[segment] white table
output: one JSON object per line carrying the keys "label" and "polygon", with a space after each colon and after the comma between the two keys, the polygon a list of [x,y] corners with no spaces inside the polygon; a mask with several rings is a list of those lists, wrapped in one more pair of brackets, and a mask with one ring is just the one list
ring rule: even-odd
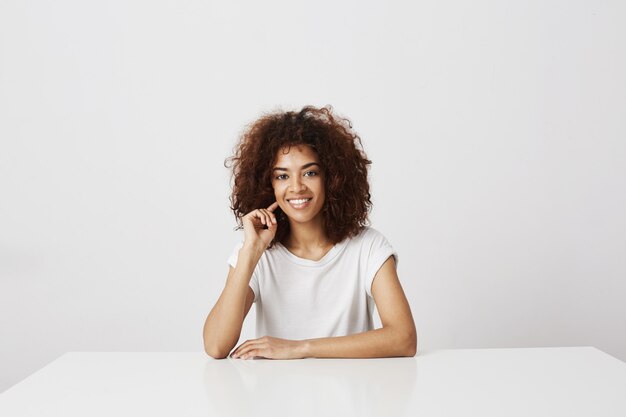
{"label": "white table", "polygon": [[61,416],[65,417],[106,416],[242,416],[251,417],[274,416],[386,416],[499,416],[626,416],[626,364],[592,347],[569,348],[443,350],[423,353],[414,358],[364,359],[313,359],[285,361],[228,359],[215,361],[202,353],[67,353],[0,395],[0,416]]}

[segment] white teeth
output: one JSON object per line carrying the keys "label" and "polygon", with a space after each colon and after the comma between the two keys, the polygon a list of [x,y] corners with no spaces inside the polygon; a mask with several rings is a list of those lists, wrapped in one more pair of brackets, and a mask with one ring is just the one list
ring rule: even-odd
{"label": "white teeth", "polygon": [[302,204],[310,200],[311,199],[300,199],[296,200],[289,200],[289,202],[293,204],[298,205]]}

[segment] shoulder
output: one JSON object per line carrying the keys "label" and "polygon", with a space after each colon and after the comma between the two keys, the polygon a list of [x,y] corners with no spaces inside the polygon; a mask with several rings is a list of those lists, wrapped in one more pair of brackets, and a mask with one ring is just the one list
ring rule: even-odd
{"label": "shoulder", "polygon": [[365,244],[374,242],[378,241],[382,241],[386,240],[385,236],[381,232],[374,228],[369,226],[365,226],[359,233],[359,234],[351,239],[358,241]]}
{"label": "shoulder", "polygon": [[386,238],[381,232],[376,229],[372,227],[366,226],[355,236],[351,238],[347,239],[346,246],[354,248],[352,249],[357,249],[369,251],[373,248],[384,246],[391,246]]}

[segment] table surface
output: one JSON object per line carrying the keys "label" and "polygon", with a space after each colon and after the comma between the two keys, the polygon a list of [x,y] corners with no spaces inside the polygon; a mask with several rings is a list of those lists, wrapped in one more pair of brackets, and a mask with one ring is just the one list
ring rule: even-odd
{"label": "table surface", "polygon": [[569,348],[493,349],[444,350],[421,353],[413,358],[359,359],[249,360],[232,359],[214,360],[202,353],[74,352],[67,353],[0,395],[0,416],[7,416],[161,416],[291,416],[499,416],[626,416],[626,363],[592,347]]}

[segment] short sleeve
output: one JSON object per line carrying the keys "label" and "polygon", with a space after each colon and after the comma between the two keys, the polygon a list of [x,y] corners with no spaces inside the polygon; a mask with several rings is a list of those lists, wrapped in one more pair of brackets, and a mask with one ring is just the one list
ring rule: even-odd
{"label": "short sleeve", "polygon": [[[250,288],[253,290],[255,296],[253,301],[256,302],[258,298],[259,293],[258,274],[258,264],[254,270],[251,279],[249,283]],[[236,245],[232,252],[227,261],[230,266],[236,268],[238,257],[239,251],[243,246],[243,241]]]}
{"label": "short sleeve", "polygon": [[368,296],[373,298],[371,290],[373,281],[377,273],[387,259],[393,255],[395,259],[396,269],[398,264],[399,258],[397,253],[384,235],[374,229],[369,229],[364,243],[369,249],[366,264],[365,290]]}

